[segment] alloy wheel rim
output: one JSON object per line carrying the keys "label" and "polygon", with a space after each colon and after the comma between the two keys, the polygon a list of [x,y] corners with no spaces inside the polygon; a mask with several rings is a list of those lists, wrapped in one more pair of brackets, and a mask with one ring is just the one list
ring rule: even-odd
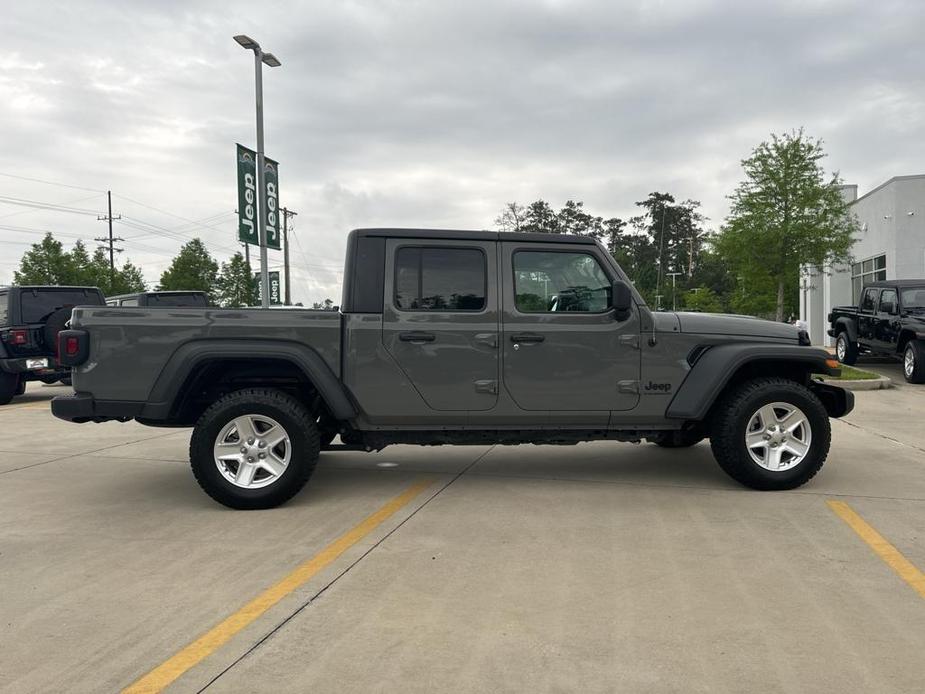
{"label": "alloy wheel rim", "polygon": [[915,367],[915,357],[913,349],[911,347],[907,347],[904,356],[904,370],[907,377],[911,377],[914,371]]}
{"label": "alloy wheel rim", "polygon": [[843,361],[847,352],[847,348],[844,337],[840,337],[837,341],[836,349],[837,355],[839,361]]}
{"label": "alloy wheel rim", "polygon": [[219,472],[230,483],[242,489],[257,489],[266,487],[277,481],[285,472],[291,459],[292,448],[288,434],[282,425],[268,416],[255,414],[246,414],[234,418],[223,427],[216,438],[213,449],[214,461]]}
{"label": "alloy wheel rim", "polygon": [[745,444],[750,457],[756,464],[772,472],[781,472],[789,470],[800,464],[809,453],[812,442],[812,430],[806,414],[799,408],[791,403],[775,402],[761,406],[750,418],[745,435]]}

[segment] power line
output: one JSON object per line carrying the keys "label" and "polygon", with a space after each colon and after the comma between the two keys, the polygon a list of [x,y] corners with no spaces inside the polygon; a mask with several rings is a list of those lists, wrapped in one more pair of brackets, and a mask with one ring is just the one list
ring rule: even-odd
{"label": "power line", "polygon": [[84,208],[80,208],[37,201],[0,195],[0,203],[7,204],[16,205],[40,209],[92,216],[98,216],[100,212]]}
{"label": "power line", "polygon": [[42,179],[28,177],[0,172],[0,176],[27,181],[34,182],[66,188],[98,193],[99,194],[105,194],[107,191],[80,186],[50,181]]}

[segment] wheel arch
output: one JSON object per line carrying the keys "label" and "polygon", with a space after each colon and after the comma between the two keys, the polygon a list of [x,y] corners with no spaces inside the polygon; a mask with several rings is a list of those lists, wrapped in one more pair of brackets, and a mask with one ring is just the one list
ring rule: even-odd
{"label": "wheel arch", "polygon": [[161,372],[138,419],[192,425],[214,396],[231,390],[258,385],[276,387],[302,399],[317,400],[317,411],[326,413],[336,420],[353,420],[357,415],[357,410],[349,394],[334,372],[317,351],[303,344],[289,341],[223,340],[199,340],[184,344],[171,355]]}
{"label": "wheel arch", "polygon": [[846,332],[850,340],[854,342],[858,341],[857,328],[855,322],[846,317],[841,317],[835,320],[833,333],[837,336],[841,332]]}
{"label": "wheel arch", "polygon": [[[752,345],[744,343],[714,346],[707,350],[694,365],[667,408],[666,417],[691,421],[702,421],[706,419],[714,405],[727,390],[746,380],[768,376],[783,377],[809,386],[811,373],[837,375],[838,371],[825,363],[832,358],[826,350],[794,345]],[[838,416],[837,408],[829,411],[831,416]]]}

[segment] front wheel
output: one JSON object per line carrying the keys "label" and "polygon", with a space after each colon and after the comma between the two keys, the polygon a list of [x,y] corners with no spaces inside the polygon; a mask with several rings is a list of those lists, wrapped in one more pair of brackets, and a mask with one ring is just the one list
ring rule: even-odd
{"label": "front wheel", "polygon": [[905,380],[910,383],[917,384],[925,383],[925,343],[920,340],[911,340],[906,346],[904,351],[903,362]]}
{"label": "front wheel", "polygon": [[827,411],[817,397],[805,386],[783,378],[762,378],[744,383],[732,391],[720,402],[714,415],[711,443],[715,458],[725,472],[743,485],[760,490],[779,490],[796,488],[806,483],[822,468],[829,450],[831,433]]}
{"label": "front wheel", "polygon": [[230,393],[210,406],[196,424],[190,442],[190,457],[193,473],[203,490],[222,505],[237,509],[265,509],[275,507],[289,500],[303,488],[314,470],[319,454],[319,433],[313,417],[301,403],[283,392],[272,389],[245,389]]}
{"label": "front wheel", "polygon": [[838,334],[836,341],[836,356],[839,362],[851,366],[857,362],[859,352],[857,343],[849,339],[848,333],[843,331]]}

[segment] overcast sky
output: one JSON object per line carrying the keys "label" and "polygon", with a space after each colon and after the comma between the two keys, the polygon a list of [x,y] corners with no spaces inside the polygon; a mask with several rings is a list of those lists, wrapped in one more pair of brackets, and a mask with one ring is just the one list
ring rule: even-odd
{"label": "overcast sky", "polygon": [[[726,197],[740,180],[740,160],[767,135],[800,127],[825,141],[828,167],[865,191],[892,176],[925,172],[925,4],[919,1],[667,2],[467,0],[463,2],[248,2],[179,0],[104,2],[74,0],[6,4],[0,58],[0,196],[66,205],[91,212],[77,215],[0,203],[0,283],[9,282],[22,252],[48,228],[70,243],[106,232],[91,213],[105,211],[105,189],[114,191],[114,212],[131,225],[115,224],[126,252],[153,286],[184,238],[200,235],[220,261],[236,249],[234,142],[254,146],[253,60],[231,37],[246,32],[279,57],[283,67],[264,70],[267,154],[280,161],[281,203],[296,211],[293,299],[310,302],[329,296],[339,302],[345,233],[359,226],[490,228],[504,202],[584,200],[589,211],[606,217],[634,215],[634,202],[657,190],[699,200],[714,229],[727,213]],[[68,184],[71,188],[14,178],[10,175]],[[271,266],[281,265],[281,255],[271,252]]]}

